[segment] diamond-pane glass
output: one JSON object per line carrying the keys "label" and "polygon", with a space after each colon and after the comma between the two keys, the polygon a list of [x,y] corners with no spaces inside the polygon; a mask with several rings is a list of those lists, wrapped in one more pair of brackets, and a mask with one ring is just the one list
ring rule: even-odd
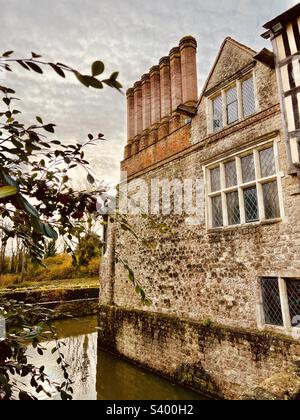
{"label": "diamond-pane glass", "polygon": [[300,281],[298,280],[287,280],[287,286],[288,298],[290,314],[292,326],[300,328]]}
{"label": "diamond-pane glass", "polygon": [[213,130],[214,132],[218,131],[223,128],[223,115],[222,96],[220,95],[214,99],[213,102]]}
{"label": "diamond-pane glass", "polygon": [[265,215],[266,219],[270,219],[279,218],[280,216],[280,210],[279,203],[278,190],[277,183],[275,180],[274,182],[263,184],[263,194],[265,211]]}
{"label": "diamond-pane glass", "polygon": [[244,197],[245,213],[246,221],[247,223],[255,221],[259,219],[258,203],[256,187],[252,188],[246,189],[244,191]]}
{"label": "diamond-pane glass", "polygon": [[212,223],[213,227],[222,227],[223,225],[222,203],[222,199],[221,196],[216,196],[211,199],[212,205]]}
{"label": "diamond-pane glass", "polygon": [[220,172],[220,167],[217,167],[217,168],[210,170],[211,189],[211,193],[212,192],[220,191],[221,187]]}
{"label": "diamond-pane glass", "polygon": [[256,179],[255,173],[254,158],[252,153],[251,155],[244,157],[241,159],[242,169],[242,173],[243,181],[244,183],[252,181]]}
{"label": "diamond-pane glass", "polygon": [[242,89],[243,105],[243,109],[244,117],[248,117],[256,112],[255,98],[254,91],[254,85],[253,78],[249,78],[242,83]]}
{"label": "diamond-pane glass", "polygon": [[226,92],[227,104],[227,123],[230,124],[235,122],[238,121],[238,109],[237,92],[237,88],[233,87]]}
{"label": "diamond-pane glass", "polygon": [[275,174],[276,172],[274,153],[273,147],[260,151],[260,157],[261,171],[262,177],[267,177]]}
{"label": "diamond-pane glass", "polygon": [[226,187],[229,188],[237,185],[237,175],[236,164],[235,160],[225,164],[225,173],[226,183]]}
{"label": "diamond-pane glass", "polygon": [[262,285],[263,305],[264,311],[265,323],[269,325],[283,326],[283,320],[280,299],[278,280],[277,278],[262,278]]}
{"label": "diamond-pane glass", "polygon": [[228,193],[227,196],[227,202],[228,220],[228,224],[231,225],[235,225],[240,224],[240,217],[239,198],[237,190],[236,192]]}

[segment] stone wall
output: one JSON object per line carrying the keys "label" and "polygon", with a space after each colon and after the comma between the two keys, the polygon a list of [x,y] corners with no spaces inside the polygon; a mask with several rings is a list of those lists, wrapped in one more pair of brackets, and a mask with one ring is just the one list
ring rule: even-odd
{"label": "stone wall", "polygon": [[[299,357],[299,345],[286,345],[288,338],[277,341],[275,352],[271,340],[277,340],[276,332],[265,334],[258,331],[267,327],[262,325],[260,316],[262,304],[259,281],[261,277],[300,277],[300,195],[294,194],[298,187],[298,179],[289,176],[285,141],[276,85],[275,72],[263,63],[253,61],[254,52],[244,50],[239,61],[235,43],[232,58],[228,48],[223,48],[222,64],[228,77],[238,71],[241,66],[253,64],[255,73],[258,107],[257,113],[214,134],[208,134],[207,108],[205,94],[201,97],[197,114],[187,128],[187,135],[182,136],[182,148],[169,149],[172,144],[180,145],[180,139],[172,134],[162,141],[165,145],[164,154],[158,159],[156,150],[152,144],[153,160],[144,159],[144,154],[138,154],[123,163],[123,169],[128,165],[131,180],[129,185],[136,186],[138,176],[149,185],[153,179],[204,179],[203,166],[268,141],[276,142],[280,167],[284,213],[281,219],[259,222],[229,228],[207,229],[204,200],[199,224],[190,225],[186,214],[154,217],[157,223],[164,222],[170,229],[164,233],[150,226],[149,221],[137,216],[128,219],[140,238],[156,244],[151,251],[131,235],[115,227],[110,233],[110,247],[102,268],[100,302],[103,313],[107,312],[101,322],[104,333],[109,333],[115,321],[121,318],[121,327],[111,331],[118,352],[163,374],[179,379],[176,374],[186,362],[204,377],[208,375],[216,386],[217,393],[226,397],[235,397],[244,389],[254,387],[279,370],[291,366],[293,357]],[[115,253],[127,260],[153,303],[150,307],[144,307],[134,290],[123,265],[114,258]],[[209,347],[199,345],[199,327],[202,335],[203,325],[222,325],[204,331],[209,337]],[[262,347],[265,356],[257,361],[253,355],[253,342]],[[142,325],[155,319],[152,335],[143,329]],[[220,74],[218,70],[210,79],[220,84]],[[106,305],[114,305],[114,309],[105,310]],[[165,338],[161,337],[167,327]],[[208,82],[209,89],[214,83]]]}
{"label": "stone wall", "polygon": [[101,306],[99,312],[99,345],[103,348],[118,354],[156,373],[197,391],[217,398],[236,399],[240,398],[242,394],[250,392],[261,382],[275,373],[283,371],[294,372],[293,356],[300,355],[300,349],[296,342],[283,336],[254,331],[193,322],[168,315],[151,313],[135,310],[126,310],[117,307]]}
{"label": "stone wall", "polygon": [[40,304],[44,307],[55,310],[54,319],[63,319],[71,317],[81,317],[95,315],[97,314],[99,301],[99,288],[76,288],[68,289],[59,289],[31,291],[19,291],[2,293],[1,296],[7,299],[26,303],[27,304]]}

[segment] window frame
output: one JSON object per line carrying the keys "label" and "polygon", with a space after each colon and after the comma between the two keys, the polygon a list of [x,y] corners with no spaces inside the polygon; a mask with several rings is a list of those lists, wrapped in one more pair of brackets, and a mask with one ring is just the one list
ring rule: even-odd
{"label": "window frame", "polygon": [[[276,221],[282,221],[285,215],[284,211],[282,185],[282,178],[285,174],[280,171],[278,153],[278,144],[279,139],[275,139],[266,141],[257,145],[219,160],[204,167],[206,194],[205,192],[206,204],[206,224],[207,230],[233,228],[238,228],[244,226],[250,226],[253,224]],[[266,219],[263,192],[263,184],[277,181],[279,208],[280,216],[273,219]],[[246,222],[246,217],[244,201],[244,190],[252,187],[256,187],[258,202],[258,220]],[[267,177],[262,177],[260,170],[260,152],[273,146],[275,165],[275,174]],[[238,191],[240,214],[240,224],[230,225],[228,221],[227,194]],[[252,153],[254,157],[255,173],[255,180],[243,183],[242,174],[241,158],[247,156]],[[222,201],[223,226],[214,228],[212,214],[212,198],[221,195]],[[226,188],[225,164],[234,160],[236,161],[237,175],[237,185]],[[211,192],[210,171],[220,166],[221,190]]]}
{"label": "window frame", "polygon": [[[209,107],[209,115],[208,130],[209,134],[214,134],[218,133],[224,129],[231,126],[236,124],[251,117],[260,111],[257,94],[256,80],[255,71],[253,70],[242,77],[233,82],[230,83],[210,96],[208,99]],[[255,110],[252,114],[248,116],[244,116],[243,100],[242,85],[244,81],[253,78],[254,97],[255,103]],[[232,123],[228,123],[228,113],[227,92],[234,87],[236,87],[237,97],[238,119]],[[222,127],[218,129],[215,129],[214,124],[214,100],[221,96],[222,102]]]}
{"label": "window frame", "polygon": [[[299,338],[300,332],[300,326],[293,327],[292,324],[291,314],[289,304],[287,281],[300,281],[300,276],[286,276],[266,275],[260,277],[258,281],[259,291],[258,318],[257,323],[259,329],[268,330],[275,330],[286,333]],[[283,324],[283,326],[280,326],[266,323],[265,316],[265,311],[263,297],[263,288],[262,283],[265,278],[272,278],[278,281],[279,294],[281,309]]]}

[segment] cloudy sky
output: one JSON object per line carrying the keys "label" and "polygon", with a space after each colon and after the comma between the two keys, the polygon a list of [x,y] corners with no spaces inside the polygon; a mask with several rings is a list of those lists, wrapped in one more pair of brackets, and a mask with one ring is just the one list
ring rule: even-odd
{"label": "cloudy sky", "polygon": [[[1,51],[14,50],[19,58],[29,57],[31,51],[42,54],[46,59],[65,63],[87,74],[91,63],[98,58],[105,62],[108,74],[114,71],[120,71],[120,80],[126,89],[131,85],[174,46],[178,45],[180,38],[186,35],[196,36],[199,45],[198,56],[199,88],[201,89],[224,37],[231,36],[257,50],[265,46],[270,48],[269,43],[260,38],[263,24],[286,9],[299,2],[292,0],[76,0],[0,0],[1,10],[1,22],[0,29]],[[112,182],[118,181],[119,162],[122,157],[124,144],[126,140],[126,104],[125,97],[108,88],[104,91],[89,90],[78,84],[72,75],[65,81],[49,71],[44,76],[32,75],[17,65],[15,73],[6,76],[5,84],[15,88],[23,103],[22,107],[28,119],[39,115],[44,116],[47,121],[56,123],[58,127],[57,132],[62,140],[79,141],[85,139],[88,133],[104,132],[109,142],[100,144],[89,152],[88,156],[99,178]]]}

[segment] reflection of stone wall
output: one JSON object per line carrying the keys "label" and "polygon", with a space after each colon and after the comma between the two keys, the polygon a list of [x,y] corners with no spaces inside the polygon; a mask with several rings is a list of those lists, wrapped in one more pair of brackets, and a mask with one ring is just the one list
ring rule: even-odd
{"label": "reflection of stone wall", "polygon": [[233,399],[250,390],[258,384],[281,370],[293,371],[294,367],[291,361],[292,356],[299,348],[294,341],[282,336],[235,328],[210,325],[204,323],[185,320],[163,314],[147,313],[135,310],[126,310],[115,307],[101,306],[99,313],[99,345],[103,348],[116,353],[161,375],[168,377],[176,382],[206,394]]}

